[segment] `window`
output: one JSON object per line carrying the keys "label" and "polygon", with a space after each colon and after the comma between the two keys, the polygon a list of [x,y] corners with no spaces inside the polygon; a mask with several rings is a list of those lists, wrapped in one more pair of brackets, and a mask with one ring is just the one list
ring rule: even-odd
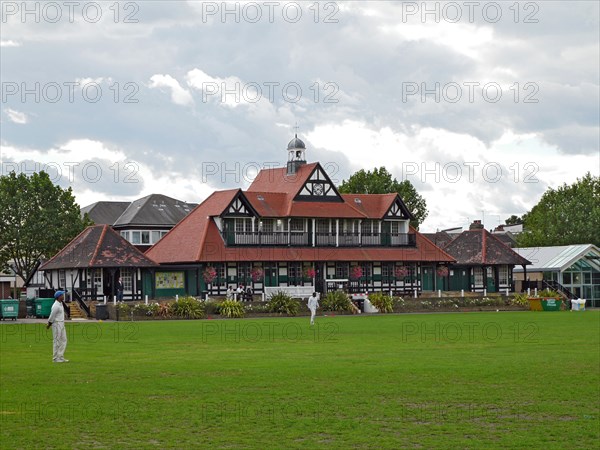
{"label": "window", "polygon": [[131,234],[131,243],[135,245],[136,244],[141,244],[141,235],[140,231],[132,231]]}
{"label": "window", "polygon": [[502,285],[507,285],[508,283],[508,266],[501,266],[498,268],[499,284]]}
{"label": "window", "polygon": [[250,278],[250,264],[248,263],[239,263],[237,269],[238,282],[244,282],[248,279]]}
{"label": "window", "polygon": [[394,270],[394,265],[389,263],[382,263],[381,271],[383,279],[384,278],[389,278],[394,276],[395,275]]}
{"label": "window", "polygon": [[349,277],[349,267],[348,263],[338,262],[336,264],[336,278],[339,279],[348,279]]}
{"label": "window", "polygon": [[302,278],[302,268],[300,263],[296,263],[294,262],[288,264],[288,277],[289,279],[293,279]]}
{"label": "window", "polygon": [[125,240],[129,241],[130,237],[129,239],[129,231],[121,231],[120,234]]}
{"label": "window", "polygon": [[481,267],[477,267],[473,269],[474,271],[474,281],[475,285],[483,285],[483,271]]}
{"label": "window", "polygon": [[150,232],[148,231],[141,231],[141,243],[144,244],[150,244]]}
{"label": "window", "polygon": [[125,268],[120,270],[120,273],[121,279],[123,283],[123,290],[127,292],[131,292],[133,290],[132,283],[132,270],[129,268]]}
{"label": "window", "polygon": [[571,283],[571,274],[570,272],[567,272],[563,273],[563,283],[561,284],[570,285]]}
{"label": "window", "polygon": [[151,243],[154,244],[158,242],[160,240],[161,236],[161,232],[159,231],[152,231],[151,234]]}
{"label": "window", "polygon": [[325,219],[318,219],[316,223],[317,232],[320,233],[329,233],[330,231],[330,225],[329,220]]}
{"label": "window", "polygon": [[219,263],[221,264],[215,264],[214,267],[216,271],[217,275],[217,279],[214,280],[213,285],[223,286],[226,285],[227,280],[226,279],[226,271],[225,264]]}
{"label": "window", "polygon": [[261,221],[262,227],[262,231],[265,233],[272,233],[274,230],[274,223],[273,219],[264,219]]}
{"label": "window", "polygon": [[362,263],[361,265],[362,269],[362,273],[363,277],[368,279],[368,278],[372,277],[372,264],[370,263]]}
{"label": "window", "polygon": [[252,230],[252,222],[250,218],[236,218],[235,220],[234,218],[235,224],[235,231],[238,233],[247,232],[251,232]]}
{"label": "window", "polygon": [[293,232],[303,232],[304,230],[304,219],[294,218],[292,218],[290,224],[290,230]]}
{"label": "window", "polygon": [[378,222],[373,220],[364,220],[361,227],[362,233],[367,235],[372,234],[377,234],[379,230],[378,227]]}
{"label": "window", "polygon": [[168,232],[169,231],[160,231],[160,238],[164,237]]}
{"label": "window", "polygon": [[61,269],[60,271],[59,269],[59,287],[64,288],[66,288],[66,274],[65,270]]}
{"label": "window", "polygon": [[400,232],[399,229],[400,228],[399,225],[400,225],[399,222],[395,221],[391,222],[391,233],[393,234],[397,234]]}

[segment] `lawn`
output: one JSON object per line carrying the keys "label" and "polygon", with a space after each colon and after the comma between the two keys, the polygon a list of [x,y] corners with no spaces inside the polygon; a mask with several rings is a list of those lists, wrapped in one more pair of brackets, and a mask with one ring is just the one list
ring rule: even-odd
{"label": "lawn", "polygon": [[317,317],[317,325],[310,329],[307,317],[228,320],[68,323],[69,342],[66,354],[69,364],[51,363],[51,334],[40,324],[0,324],[0,448],[441,448],[596,448],[600,442],[600,311],[580,312],[523,312],[423,314]]}

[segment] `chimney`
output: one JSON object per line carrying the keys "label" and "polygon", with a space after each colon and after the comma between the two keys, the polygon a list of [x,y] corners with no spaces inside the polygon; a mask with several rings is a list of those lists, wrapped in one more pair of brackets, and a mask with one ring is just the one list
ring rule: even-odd
{"label": "chimney", "polygon": [[484,227],[480,220],[474,220],[472,224],[470,225],[469,230],[476,230],[483,229]]}

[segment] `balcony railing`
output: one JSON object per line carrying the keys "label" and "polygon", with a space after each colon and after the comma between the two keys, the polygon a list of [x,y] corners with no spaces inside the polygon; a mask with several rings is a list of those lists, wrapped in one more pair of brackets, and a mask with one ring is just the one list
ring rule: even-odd
{"label": "balcony railing", "polygon": [[[366,233],[362,234],[354,233],[328,233],[316,232],[314,236],[314,246],[321,247],[416,247],[416,234],[412,233]],[[313,234],[308,232],[266,232],[262,231],[256,232],[240,232],[224,231],[223,238],[228,246],[313,246]]]}

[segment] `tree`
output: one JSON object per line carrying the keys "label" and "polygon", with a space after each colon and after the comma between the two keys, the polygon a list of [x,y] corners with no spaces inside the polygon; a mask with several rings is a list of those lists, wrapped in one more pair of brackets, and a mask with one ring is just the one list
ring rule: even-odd
{"label": "tree", "polygon": [[424,221],[428,214],[426,202],[424,198],[417,192],[411,182],[407,180],[399,182],[387,171],[385,167],[381,167],[366,172],[362,169],[352,175],[348,180],[344,180],[338,189],[342,193],[373,194],[398,193],[415,218],[410,222],[413,227],[417,228]]}
{"label": "tree", "polygon": [[0,176],[0,268],[5,269],[11,265],[17,275],[27,281],[35,269],[39,259],[52,257],[91,222],[88,217],[81,219],[79,206],[75,202],[71,189],[64,190],[53,184],[46,172],[35,173],[29,177],[22,173],[18,175],[12,172],[7,175]]}
{"label": "tree", "polygon": [[594,244],[600,247],[600,177],[593,177],[589,172],[581,179],[569,186],[564,184],[556,189],[551,188],[546,191],[537,205],[533,207],[531,211],[524,216],[524,232],[519,235],[517,242],[519,246],[524,247],[567,245],[580,244]]}
{"label": "tree", "polygon": [[515,225],[522,224],[523,222],[523,217],[520,217],[514,214],[505,220],[505,224],[508,225]]}

